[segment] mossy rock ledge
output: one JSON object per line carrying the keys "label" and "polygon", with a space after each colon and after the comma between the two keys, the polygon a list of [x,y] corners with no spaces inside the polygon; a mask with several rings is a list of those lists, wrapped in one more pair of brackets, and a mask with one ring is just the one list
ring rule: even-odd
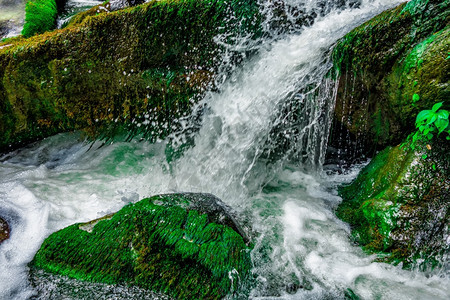
{"label": "mossy rock ledge", "polygon": [[224,49],[216,39],[222,35],[224,43],[230,43],[241,34],[258,34],[260,18],[256,1],[252,0],[200,0],[164,0],[150,2],[122,10],[85,15],[75,25],[27,38],[20,37],[0,42],[0,145],[0,153],[60,132],[83,129],[91,136],[141,135],[151,140],[165,137],[180,126],[176,121],[189,113],[192,106],[210,86],[221,62],[221,54]]}
{"label": "mossy rock ledge", "polygon": [[408,145],[389,147],[377,154],[350,185],[341,187],[339,192],[343,199],[337,210],[337,216],[351,225],[353,238],[369,252],[379,254],[379,260],[396,263],[402,262],[404,267],[419,267],[424,270],[430,270],[437,266],[448,267],[449,260],[450,216],[450,152],[450,144],[444,137],[427,144],[421,140],[414,150]]}
{"label": "mossy rock ledge", "polygon": [[217,198],[209,194],[188,194],[169,194],[154,196],[126,206],[118,212],[90,222],[75,224],[52,234],[46,239],[30,264],[34,274],[40,269],[50,273],[62,275],[85,281],[136,286],[168,295],[176,299],[220,299],[227,295],[236,293],[249,276],[249,272],[252,266],[250,256],[251,247],[246,244],[246,237],[230,213],[228,207]]}
{"label": "mossy rock ledge", "polygon": [[[450,62],[448,58],[450,50],[450,2],[442,0],[413,0],[386,11],[356,28],[339,40],[333,52],[333,59],[339,82],[331,141],[335,141],[333,147],[357,152],[347,154],[354,157],[363,154],[370,156],[389,145],[395,145],[401,142],[414,128],[415,115],[422,110],[431,108],[434,103],[450,100]],[[350,140],[358,146],[347,147],[343,144]],[[348,136],[342,140],[341,136]]]}

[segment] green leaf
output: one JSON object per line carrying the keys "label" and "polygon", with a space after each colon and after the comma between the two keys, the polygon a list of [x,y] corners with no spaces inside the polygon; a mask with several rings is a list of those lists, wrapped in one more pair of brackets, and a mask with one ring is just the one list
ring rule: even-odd
{"label": "green leaf", "polygon": [[437,120],[437,115],[435,112],[428,121],[427,124],[431,125],[433,123]]}
{"label": "green leaf", "polygon": [[431,140],[433,138],[433,134],[432,133],[428,133],[426,136],[428,140]]}
{"label": "green leaf", "polygon": [[415,93],[412,98],[413,102],[416,102],[420,100],[420,96],[419,95]]}
{"label": "green leaf", "polygon": [[435,122],[435,126],[436,126],[439,132],[440,133],[444,131],[447,127],[449,124],[449,120],[447,119],[437,119]]}
{"label": "green leaf", "polygon": [[423,154],[422,157],[424,159],[426,159],[428,157],[427,154]]}
{"label": "green leaf", "polygon": [[436,165],[434,163],[432,166],[433,170],[436,170]]}
{"label": "green leaf", "polygon": [[439,103],[434,104],[432,108],[433,113],[434,112],[437,112],[442,105],[443,105],[443,102],[439,102]]}
{"label": "green leaf", "polygon": [[433,111],[430,110],[424,110],[420,112],[419,113],[416,118],[416,128],[418,123],[419,124],[428,118],[429,114]]}
{"label": "green leaf", "polygon": [[440,109],[438,113],[437,111],[438,118],[443,119],[448,119],[449,117],[449,112],[446,110],[441,109],[441,111]]}

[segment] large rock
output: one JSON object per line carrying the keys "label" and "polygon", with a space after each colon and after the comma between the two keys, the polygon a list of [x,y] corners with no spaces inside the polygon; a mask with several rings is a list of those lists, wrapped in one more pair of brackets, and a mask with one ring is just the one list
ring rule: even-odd
{"label": "large rock", "polygon": [[247,279],[251,266],[250,249],[245,242],[245,236],[229,212],[229,208],[217,198],[208,194],[170,194],[151,197],[126,206],[117,213],[86,223],[72,225],[49,236],[44,242],[31,264],[35,268],[56,274],[64,275],[81,280],[111,284],[121,284],[134,285],[158,292],[162,292],[177,299],[219,299],[238,290],[241,284]]}
{"label": "large rock", "polygon": [[179,1],[154,1],[135,7],[114,12],[88,16],[78,25],[25,39],[9,40],[9,47],[0,46],[0,151],[63,131],[86,128],[88,133],[95,135],[107,129],[112,133],[125,129],[133,136],[139,132],[154,139],[166,135],[177,126],[174,120],[188,112],[192,104],[211,81],[219,62],[221,50],[215,39],[220,33],[231,40],[242,32],[256,32],[259,27],[256,1],[251,0],[231,1],[209,1],[183,0]]}
{"label": "large rock", "polygon": [[353,30],[341,39],[336,46],[333,53],[334,62],[339,74],[339,86],[337,96],[333,130],[331,139],[333,147],[342,149],[347,148],[349,155],[354,157],[364,153],[370,156],[376,151],[388,146],[398,144],[413,130],[415,117],[419,111],[430,108],[434,103],[450,99],[450,87],[449,83],[450,63],[448,56],[450,49],[450,29],[449,25],[450,2],[441,0],[413,0],[381,14]]}
{"label": "large rock", "polygon": [[[25,13],[25,21],[24,26],[22,31],[22,35],[26,37],[52,30],[56,28],[56,21],[58,14],[58,1],[54,0],[29,0],[26,2]],[[62,2],[61,6],[65,5]],[[64,0],[60,1],[65,2]]]}
{"label": "large rock", "polygon": [[343,201],[338,208],[337,215],[343,220],[351,224],[353,237],[368,251],[384,254],[379,259],[394,262],[403,262],[405,267],[417,262],[423,267],[433,267],[439,264],[448,264],[449,253],[450,223],[450,155],[450,143],[441,137],[428,144],[420,141],[414,151],[409,145],[389,147],[378,154],[360,173],[356,179],[350,185],[342,187],[340,191]]}

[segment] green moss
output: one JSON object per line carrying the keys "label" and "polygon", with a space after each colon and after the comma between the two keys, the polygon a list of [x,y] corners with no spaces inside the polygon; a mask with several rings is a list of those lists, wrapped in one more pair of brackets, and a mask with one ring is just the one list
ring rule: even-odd
{"label": "green moss", "polygon": [[94,6],[89,9],[86,10],[78,13],[71,17],[69,21],[65,24],[63,24],[63,27],[69,27],[76,26],[80,24],[87,18],[91,16],[95,16],[101,14],[108,13],[110,12],[109,7],[109,1],[105,1],[105,2],[99,5]]}
{"label": "green moss", "polygon": [[408,122],[414,123],[416,114],[422,110],[432,106],[436,102],[446,101],[450,96],[450,87],[446,84],[450,70],[450,64],[446,59],[446,51],[450,51],[450,28],[446,28],[431,35],[408,52],[404,59],[398,62],[391,73],[387,75],[384,81],[393,108],[398,114],[402,116],[400,124],[404,129]]}
{"label": "green moss", "polygon": [[421,67],[423,63],[423,59],[422,57],[425,51],[428,47],[430,43],[431,43],[435,40],[436,36],[436,34],[434,34],[415,46],[409,53],[403,61],[402,65],[403,65],[402,71],[406,74],[410,72],[412,68],[419,68]]}
{"label": "green moss", "polygon": [[179,299],[219,299],[231,292],[236,291],[248,275],[251,265],[249,249],[240,235],[228,226],[210,222],[208,215],[189,208],[190,199],[179,195],[164,195],[145,199],[135,204],[130,204],[108,218],[85,224],[75,224],[53,234],[47,238],[33,260],[31,265],[53,273],[64,275],[81,280],[100,282],[112,284],[123,283],[137,285],[141,287],[165,293]]}
{"label": "green moss", "polygon": [[30,0],[26,3],[25,12],[25,23],[21,34],[25,37],[29,37],[37,34],[52,30],[56,27],[56,20],[58,11],[57,6],[55,0]]}
{"label": "green moss", "polygon": [[[406,267],[416,263],[418,259],[425,259],[425,264],[439,264],[444,252],[449,250],[445,240],[446,228],[449,214],[448,197],[450,160],[446,154],[449,150],[450,143],[441,137],[431,144],[426,146],[423,142],[414,151],[408,145],[387,148],[381,152],[362,170],[358,176],[350,185],[341,187],[339,192],[343,199],[336,212],[339,218],[349,223],[352,227],[352,235],[369,253],[384,253],[383,259],[389,261],[404,262]],[[427,159],[422,158],[423,153],[427,153]]]}
{"label": "green moss", "polygon": [[101,135],[109,137],[128,131],[130,137],[140,135],[151,140],[166,136],[178,126],[173,121],[188,113],[193,103],[198,100],[209,85],[220,62],[221,47],[213,40],[222,33],[231,41],[238,35],[250,32],[257,37],[259,25],[258,7],[255,1],[246,0],[232,1],[198,1],[190,0],[168,1],[154,1],[138,6],[110,13],[85,17],[80,24],[29,38],[12,41],[12,45],[0,50],[0,128],[3,138],[0,142],[0,151],[8,150],[9,145],[17,146],[58,132],[76,129],[85,129],[90,136],[97,137]]}
{"label": "green moss", "polygon": [[406,13],[415,14],[420,13],[421,10],[425,9],[429,1],[430,0],[411,0],[413,1],[409,1],[404,7],[402,11],[402,13]]}

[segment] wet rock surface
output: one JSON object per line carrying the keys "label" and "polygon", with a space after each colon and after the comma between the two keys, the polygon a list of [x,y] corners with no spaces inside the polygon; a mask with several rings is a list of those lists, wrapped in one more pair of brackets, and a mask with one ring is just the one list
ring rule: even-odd
{"label": "wet rock surface", "polygon": [[340,194],[344,199],[337,210],[337,215],[352,226],[352,237],[369,252],[383,253],[380,260],[397,263],[401,262],[408,267],[417,265],[423,269],[431,269],[435,267],[448,265],[450,250],[448,242],[450,235],[450,159],[448,155],[450,148],[450,143],[442,138],[428,144],[421,142],[414,150],[408,145],[387,148],[381,152],[365,167],[351,184],[340,189]]}
{"label": "wet rock surface", "polygon": [[9,239],[10,233],[10,229],[8,224],[0,215],[0,244],[6,240]]}
{"label": "wet rock surface", "polygon": [[110,285],[106,284],[80,281],[75,279],[71,279],[66,276],[55,275],[44,271],[32,268],[29,277],[30,281],[37,293],[31,298],[37,300],[60,299],[119,299],[142,300],[172,300],[169,296],[136,287],[137,286],[117,285]]}

